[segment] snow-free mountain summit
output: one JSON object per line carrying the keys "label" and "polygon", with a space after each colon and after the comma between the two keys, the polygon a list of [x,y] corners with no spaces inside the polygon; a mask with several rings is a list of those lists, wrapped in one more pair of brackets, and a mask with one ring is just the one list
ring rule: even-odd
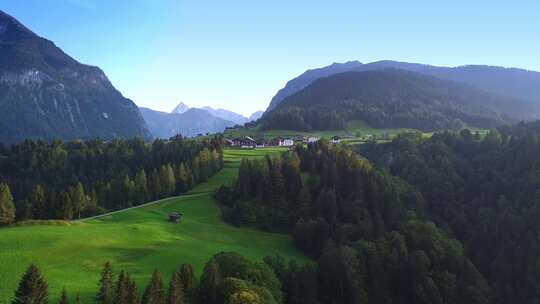
{"label": "snow-free mountain summit", "polygon": [[145,123],[136,105],[115,89],[102,70],[97,67],[81,64],[65,53],[52,42],[40,37],[8,14],[0,12],[0,142],[17,142],[26,139],[44,139],[49,140],[54,138],[69,139],[132,137],[137,136],[146,137],[150,136]]}

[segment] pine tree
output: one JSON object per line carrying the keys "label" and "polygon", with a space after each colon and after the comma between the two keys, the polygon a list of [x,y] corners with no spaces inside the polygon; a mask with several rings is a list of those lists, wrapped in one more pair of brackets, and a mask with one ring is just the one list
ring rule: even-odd
{"label": "pine tree", "polygon": [[150,192],[152,193],[153,199],[157,199],[161,198],[162,194],[162,190],[159,173],[155,168],[151,173],[150,178]]}
{"label": "pine tree", "polygon": [[71,193],[71,197],[74,210],[75,214],[76,214],[77,218],[81,218],[82,211],[85,209],[87,202],[87,198],[82,184],[80,182],[72,189]]}
{"label": "pine tree", "polygon": [[179,272],[182,283],[183,289],[186,296],[186,303],[194,302],[197,295],[198,280],[196,276],[193,268],[191,264],[184,263],[180,267],[178,272]]}
{"label": "pine tree", "polygon": [[184,163],[182,163],[178,166],[176,179],[177,181],[177,185],[176,189],[177,193],[182,193],[188,190],[189,189],[188,180],[188,173],[187,171]]}
{"label": "pine tree", "polygon": [[48,286],[42,276],[40,271],[37,266],[31,264],[23,276],[20,282],[17,290],[15,294],[15,298],[12,302],[12,304],[48,304]]}
{"label": "pine tree", "polygon": [[34,189],[31,194],[29,200],[31,207],[32,205],[32,210],[33,218],[36,219],[42,219],[46,217],[46,200],[44,188],[40,185],[39,184],[34,187]]}
{"label": "pine tree", "polygon": [[164,285],[160,274],[158,270],[156,269],[153,274],[150,282],[145,290],[142,300],[142,304],[165,304],[166,300],[166,295]]}
{"label": "pine tree", "polygon": [[140,304],[138,289],[136,284],[134,280],[131,280],[129,283],[128,289],[127,300],[127,304]]}
{"label": "pine tree", "polygon": [[219,264],[218,264],[213,257],[206,265],[203,274],[201,278],[201,286],[200,284],[201,298],[203,303],[212,304],[217,304],[218,291],[218,287],[221,281],[221,277]]}
{"label": "pine tree", "polygon": [[117,304],[128,304],[129,293],[130,279],[129,274],[128,274],[123,271],[121,271],[118,277],[118,278],[115,291],[114,303]]}
{"label": "pine tree", "polygon": [[149,200],[148,187],[148,183],[146,173],[144,169],[141,169],[137,174],[135,178],[135,202],[140,204],[141,203],[147,202]]}
{"label": "pine tree", "polygon": [[174,272],[171,279],[169,286],[168,293],[168,299],[167,303],[170,304],[184,304],[186,296],[184,291],[183,284],[180,273],[178,272]]}
{"label": "pine tree", "polygon": [[4,225],[8,225],[14,222],[16,210],[12,195],[10,189],[8,185],[4,183],[0,183],[0,226]]}
{"label": "pine tree", "polygon": [[99,304],[112,304],[114,299],[113,275],[112,270],[112,266],[110,262],[107,261],[101,274],[101,278],[99,282],[99,287],[100,285],[99,291],[96,297],[96,302]]}
{"label": "pine tree", "polygon": [[67,290],[66,292],[65,286],[62,291],[61,296],[59,302],[59,304],[69,304],[69,300],[67,294]]}
{"label": "pine tree", "polygon": [[81,304],[80,295],[78,292],[75,299],[75,304]]}
{"label": "pine tree", "polygon": [[65,220],[71,220],[73,217],[73,206],[72,201],[70,195],[66,192],[62,192],[60,195],[60,204],[58,212],[59,212],[59,216],[58,217]]}
{"label": "pine tree", "polygon": [[170,164],[167,164],[162,166],[161,165],[159,173],[162,190],[163,195],[168,196],[172,195],[175,191],[176,183],[174,172]]}

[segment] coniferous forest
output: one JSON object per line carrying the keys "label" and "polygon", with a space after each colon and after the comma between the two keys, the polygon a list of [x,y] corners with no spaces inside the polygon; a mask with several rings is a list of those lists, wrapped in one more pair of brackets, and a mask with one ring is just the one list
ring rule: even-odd
{"label": "coniferous forest", "polygon": [[178,136],[167,140],[156,140],[148,145],[143,139],[124,140],[120,139],[108,141],[97,140],[65,142],[56,140],[51,142],[27,140],[19,144],[4,146],[0,145],[0,226],[22,220],[58,219],[69,220],[92,216],[115,210],[123,209],[162,198],[177,195],[190,189],[198,183],[204,181],[220,169],[223,163],[220,138],[200,140],[188,140]]}

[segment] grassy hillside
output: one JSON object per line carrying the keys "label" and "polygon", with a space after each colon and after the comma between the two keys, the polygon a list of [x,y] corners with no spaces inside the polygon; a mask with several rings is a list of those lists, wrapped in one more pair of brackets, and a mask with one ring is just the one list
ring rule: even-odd
{"label": "grassy hillside", "polygon": [[[249,229],[232,227],[221,220],[219,210],[211,196],[213,189],[223,183],[229,183],[236,174],[240,160],[244,157],[254,158],[263,156],[268,153],[278,153],[279,149],[266,149],[262,150],[225,150],[225,168],[207,182],[198,186],[185,196],[168,199],[140,208],[123,211],[102,217],[73,223],[57,222],[30,224],[9,228],[0,229],[0,297],[0,303],[9,303],[22,273],[30,263],[36,263],[41,267],[49,283],[52,301],[58,298],[62,287],[66,287],[70,294],[80,292],[83,302],[91,303],[97,290],[97,284],[102,266],[108,259],[112,262],[116,271],[123,269],[131,273],[139,285],[139,289],[143,289],[153,269],[158,268],[168,280],[172,271],[182,263],[187,262],[192,263],[200,276],[205,262],[214,254],[221,251],[236,251],[247,257],[258,261],[267,255],[277,253],[290,258],[305,259],[302,255],[294,249],[290,236],[263,232]],[[169,223],[166,218],[171,211],[180,211],[185,215],[180,224]]]}

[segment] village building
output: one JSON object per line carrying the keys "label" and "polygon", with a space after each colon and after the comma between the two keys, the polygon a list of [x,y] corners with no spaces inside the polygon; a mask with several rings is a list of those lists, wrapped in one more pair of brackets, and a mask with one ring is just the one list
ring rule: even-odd
{"label": "village building", "polygon": [[181,220],[183,215],[181,214],[183,213],[173,212],[169,214],[169,220],[170,222],[179,223]]}
{"label": "village building", "polygon": [[280,146],[284,146],[288,147],[290,146],[294,146],[294,140],[289,138],[290,139],[285,139],[281,142]]}
{"label": "village building", "polygon": [[307,142],[310,143],[314,143],[318,141],[319,139],[318,137],[310,136],[309,138],[308,136]]}
{"label": "village building", "polygon": [[330,141],[331,143],[335,144],[339,144],[341,141],[341,137],[337,136],[333,136]]}

